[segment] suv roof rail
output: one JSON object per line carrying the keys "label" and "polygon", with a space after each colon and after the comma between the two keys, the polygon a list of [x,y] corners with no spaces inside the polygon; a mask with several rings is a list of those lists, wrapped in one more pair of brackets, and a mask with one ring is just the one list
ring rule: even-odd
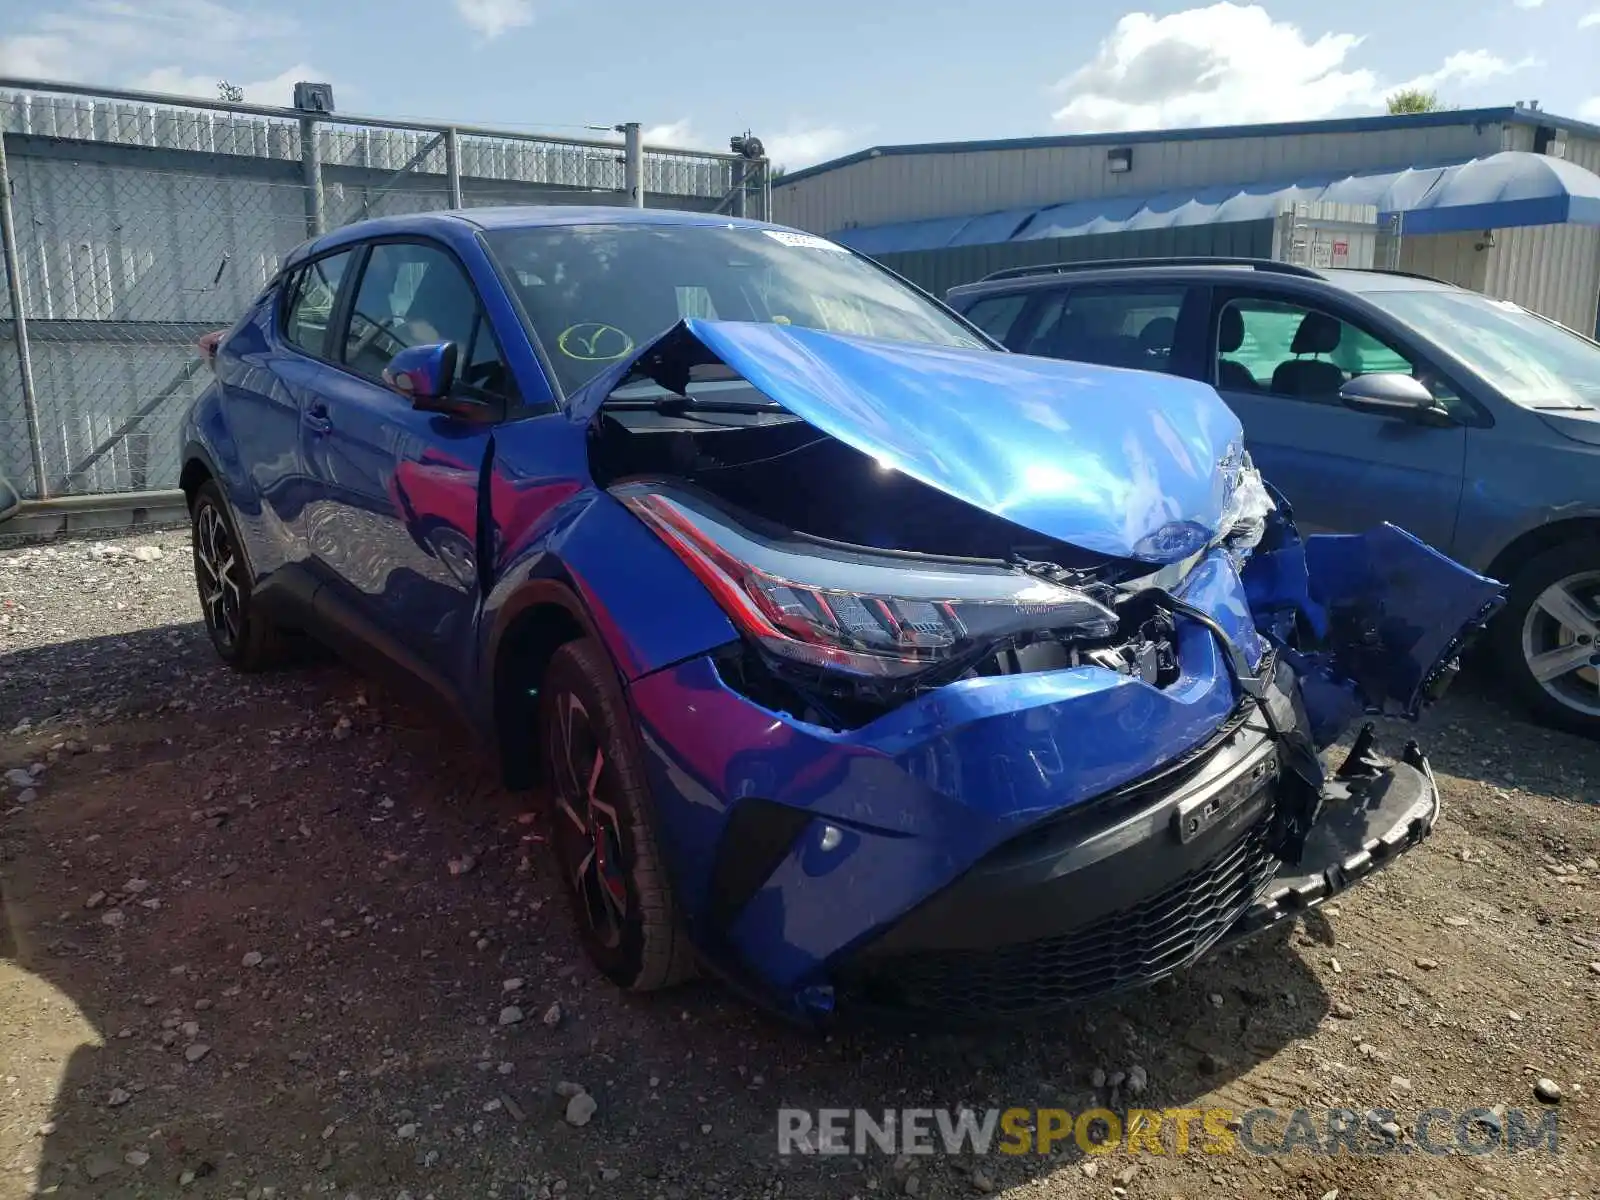
{"label": "suv roof rail", "polygon": [[1414,279],[1450,285],[1449,281],[1418,272],[1396,268],[1377,267],[1357,268],[1365,273],[1379,274],[1398,277]]}
{"label": "suv roof rail", "polygon": [[1180,256],[1174,257],[1127,258],[1077,261],[1012,268],[994,272],[983,277],[980,282],[1108,268],[1145,267],[1211,266],[1249,267],[1260,271],[1313,278],[1324,278],[1320,273],[1310,268],[1274,260],[1245,257],[1213,256]]}

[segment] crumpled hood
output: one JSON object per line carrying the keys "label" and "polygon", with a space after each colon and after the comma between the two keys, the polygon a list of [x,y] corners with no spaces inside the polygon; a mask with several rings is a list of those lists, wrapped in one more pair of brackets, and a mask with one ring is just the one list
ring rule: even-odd
{"label": "crumpled hood", "polygon": [[1227,495],[1219,460],[1243,441],[1238,420],[1209,386],[1168,376],[980,350],[964,350],[856,337],[776,324],[685,320],[634,356],[604,371],[573,398],[573,416],[588,419],[618,384],[637,370],[681,395],[691,366],[720,360],[766,396],[819,430],[920,482],[1048,537],[1101,554],[1165,563],[1188,555],[1214,538]]}

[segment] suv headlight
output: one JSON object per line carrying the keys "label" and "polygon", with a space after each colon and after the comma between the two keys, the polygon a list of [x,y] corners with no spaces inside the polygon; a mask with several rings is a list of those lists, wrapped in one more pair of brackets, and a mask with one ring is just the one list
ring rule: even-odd
{"label": "suv headlight", "polygon": [[1217,543],[1227,549],[1239,563],[1260,543],[1265,533],[1267,518],[1274,510],[1275,506],[1248,452],[1235,443],[1229,450],[1219,465],[1224,477],[1226,490],[1223,510],[1218,522]]}
{"label": "suv headlight", "polygon": [[1116,630],[1116,613],[1082,591],[1046,581],[1005,565],[858,549],[793,535],[769,538],[739,525],[729,515],[697,496],[659,486],[631,483],[611,492],[654,531],[701,580],[743,635],[773,653],[799,663],[877,677],[901,676],[963,657],[1009,637],[1038,633],[1102,639]]}

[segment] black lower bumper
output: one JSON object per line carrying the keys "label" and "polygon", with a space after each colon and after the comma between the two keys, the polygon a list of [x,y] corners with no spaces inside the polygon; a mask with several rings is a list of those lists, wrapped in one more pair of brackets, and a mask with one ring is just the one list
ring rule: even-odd
{"label": "black lower bumper", "polygon": [[839,1012],[871,1010],[961,1018],[1019,1016],[1043,1012],[1154,983],[1192,963],[1219,944],[1247,936],[1338,893],[1428,835],[1440,811],[1437,789],[1426,762],[1409,746],[1404,762],[1378,758],[1365,734],[1350,761],[1323,789],[1321,811],[1295,864],[1278,815],[1286,789],[1275,742],[1256,725],[1242,723],[1189,762],[1032,829],[996,850],[950,887],[933,897],[838,966],[835,975]]}

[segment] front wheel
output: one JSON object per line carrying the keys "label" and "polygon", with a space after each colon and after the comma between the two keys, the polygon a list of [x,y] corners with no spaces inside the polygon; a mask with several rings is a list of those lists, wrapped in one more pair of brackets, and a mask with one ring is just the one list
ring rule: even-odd
{"label": "front wheel", "polygon": [[1511,580],[1505,609],[1497,618],[1491,635],[1502,672],[1519,698],[1547,724],[1582,734],[1600,737],[1600,542],[1577,542],[1547,550],[1525,563]]}
{"label": "front wheel", "polygon": [[634,991],[656,990],[681,981],[693,973],[693,956],[680,924],[653,830],[641,753],[611,662],[594,640],[580,639],[562,645],[553,656],[539,690],[539,725],[550,800],[552,844],[585,950],[598,969],[619,986]]}

